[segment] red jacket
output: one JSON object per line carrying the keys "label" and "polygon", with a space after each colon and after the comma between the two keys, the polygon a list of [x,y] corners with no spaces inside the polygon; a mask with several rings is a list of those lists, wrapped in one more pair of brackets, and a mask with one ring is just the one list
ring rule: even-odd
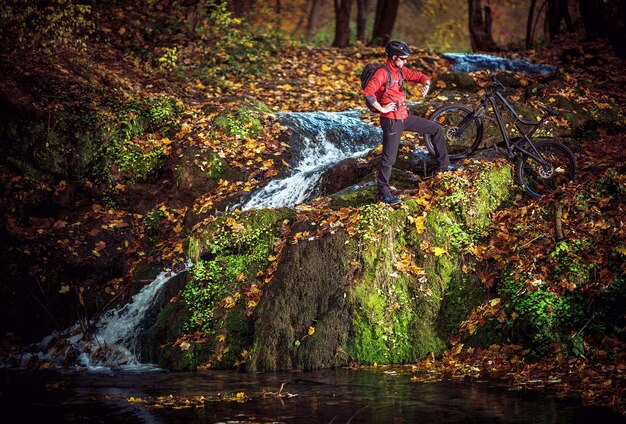
{"label": "red jacket", "polygon": [[[399,104],[398,110],[385,114],[381,114],[382,117],[393,119],[406,119],[409,115],[405,104],[406,96],[404,91],[401,86],[401,78],[399,70],[389,57],[384,64],[391,70],[392,77],[392,81],[387,90],[383,95],[389,77],[389,73],[383,68],[378,69],[363,91],[363,95],[371,102],[375,99],[382,105],[394,102]],[[423,84],[430,83],[430,78],[423,74],[412,70],[404,66],[402,72],[405,81],[417,82]]]}

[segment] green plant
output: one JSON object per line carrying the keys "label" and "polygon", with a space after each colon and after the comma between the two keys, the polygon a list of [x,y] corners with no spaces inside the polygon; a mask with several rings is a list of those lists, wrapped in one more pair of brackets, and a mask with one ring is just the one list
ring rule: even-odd
{"label": "green plant", "polygon": [[212,44],[212,54],[208,59],[205,65],[205,72],[209,80],[218,81],[222,84],[228,83],[222,77],[229,75],[241,76],[253,74],[259,74],[266,71],[267,66],[284,48],[286,41],[281,34],[270,27],[267,27],[260,31],[244,21],[234,16],[228,9],[228,3],[215,0],[209,0],[206,5],[211,12],[207,20],[198,31],[202,40]]}
{"label": "green plant", "polygon": [[157,136],[156,132],[169,129],[175,116],[181,112],[183,106],[174,99],[164,96],[156,96],[151,98],[127,102],[118,114],[122,118],[118,125],[117,130],[107,148],[107,156],[118,168],[125,178],[132,182],[144,180],[162,166],[169,151],[168,140]]}
{"label": "green plant", "polygon": [[176,68],[178,59],[177,52],[177,47],[169,48],[167,47],[162,49],[164,53],[160,57],[156,58],[160,69],[167,70],[165,71],[170,71]]}
{"label": "green plant", "polygon": [[146,214],[143,220],[144,228],[150,240],[154,242],[155,240],[160,234],[163,229],[163,221],[166,216],[164,211],[160,208],[156,208]]}
{"label": "green plant", "polygon": [[579,354],[580,342],[585,324],[585,315],[584,302],[580,296],[569,292],[559,296],[547,289],[545,282],[538,279],[534,279],[529,275],[525,278],[516,278],[509,274],[501,282],[498,289],[499,293],[505,300],[504,306],[511,318],[507,323],[514,339],[527,345],[529,354],[539,356],[546,355],[554,349],[555,345],[559,345],[568,353]]}
{"label": "green plant", "polygon": [[94,24],[91,20],[91,5],[79,4],[72,0],[54,0],[43,2],[34,2],[27,0],[5,0],[0,3],[0,40],[3,40],[3,49],[10,52],[29,51],[31,54],[33,50],[45,54],[51,54],[56,50],[62,48],[77,51],[85,50],[87,37],[94,31]]}
{"label": "green plant", "polygon": [[269,264],[268,257],[273,248],[274,240],[277,236],[277,229],[272,225],[267,225],[264,216],[259,216],[259,221],[245,219],[237,215],[230,215],[214,226],[204,242],[206,254],[203,258],[198,260],[193,270],[194,278],[184,289],[182,296],[192,315],[186,325],[186,331],[198,329],[206,333],[213,334],[219,326],[219,320],[214,315],[220,300],[236,291],[251,278],[255,278],[258,272]]}

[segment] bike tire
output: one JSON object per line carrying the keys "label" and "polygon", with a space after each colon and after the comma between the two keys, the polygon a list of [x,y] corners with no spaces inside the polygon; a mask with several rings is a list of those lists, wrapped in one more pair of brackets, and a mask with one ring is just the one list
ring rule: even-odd
{"label": "bike tire", "polygon": [[[458,104],[451,104],[439,108],[432,113],[428,119],[438,123],[443,126],[444,138],[450,160],[457,160],[465,158],[472,154],[479,146],[483,137],[483,129],[482,120],[478,118],[473,119],[462,134],[456,133],[457,127],[460,122],[472,113],[472,109],[464,105]],[[433,136],[426,134],[424,136],[425,144],[430,154],[436,156],[435,149],[433,142]]]}
{"label": "bike tire", "polygon": [[550,139],[534,141],[535,146],[541,154],[551,165],[551,169],[546,169],[536,160],[526,155],[522,155],[519,159],[517,165],[517,178],[520,184],[527,194],[535,198],[540,198],[554,191],[558,188],[572,181],[576,178],[577,170],[577,165],[575,157],[572,151],[565,145],[558,141]]}

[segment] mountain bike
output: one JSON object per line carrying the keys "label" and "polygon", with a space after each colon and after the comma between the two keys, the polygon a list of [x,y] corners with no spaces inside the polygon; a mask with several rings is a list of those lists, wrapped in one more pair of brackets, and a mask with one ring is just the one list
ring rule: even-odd
{"label": "mountain bike", "polygon": [[[524,120],[503,95],[505,88],[494,75],[489,74],[491,85],[475,106],[471,107],[461,104],[444,105],[433,112],[428,118],[443,126],[445,139],[451,161],[458,160],[469,157],[477,150],[483,139],[483,119],[495,120],[502,136],[503,147],[499,147],[497,142],[493,146],[497,152],[505,155],[514,166],[517,181],[530,196],[540,198],[576,178],[577,164],[573,152],[563,143],[553,139],[532,139],[535,133],[548,117],[558,115],[558,112],[542,107],[543,114],[537,122]],[[514,119],[514,125],[521,136],[511,137],[506,127],[501,110],[501,105],[506,107]],[[424,135],[425,144],[430,153],[434,155],[435,150],[430,135]],[[493,113],[493,117],[486,114],[490,109]]]}

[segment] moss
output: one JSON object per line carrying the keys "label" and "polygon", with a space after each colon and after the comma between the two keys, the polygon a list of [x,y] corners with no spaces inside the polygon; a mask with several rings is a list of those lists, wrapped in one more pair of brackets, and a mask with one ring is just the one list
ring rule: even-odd
{"label": "moss", "polygon": [[414,231],[412,226],[408,231],[404,226],[409,212],[405,209],[399,209],[371,206],[363,209],[361,233],[361,252],[362,276],[360,282],[349,292],[350,300],[354,310],[351,337],[347,345],[349,355],[358,363],[383,363],[411,361],[432,351],[440,352],[443,344],[431,326],[432,321],[436,315],[441,297],[440,290],[425,290],[422,284],[415,275],[404,274],[394,265],[400,250],[403,246],[417,239],[409,233]]}
{"label": "moss", "polygon": [[437,82],[442,81],[445,83],[447,88],[451,88],[461,90],[470,91],[474,91],[477,89],[477,85],[475,81],[472,76],[465,72],[448,71],[438,75],[433,83],[433,87],[437,87]]}
{"label": "moss", "polygon": [[[295,244],[288,244],[283,251],[281,265],[277,270],[272,281],[263,288],[263,295],[255,311],[255,335],[247,367],[252,371],[301,368],[306,369],[326,368],[344,365],[346,360],[344,346],[350,324],[349,305],[346,292],[345,281],[350,261],[346,254],[353,249],[345,249],[347,240],[345,231],[338,231],[332,235],[313,240],[303,240]],[[306,231],[307,223],[303,221],[294,228],[294,232]],[[311,326],[315,329],[313,334],[308,333]]]}
{"label": "moss", "polygon": [[[248,370],[310,369],[340,366],[353,362],[370,364],[414,361],[432,352],[438,355],[445,347],[445,341],[470,310],[484,299],[486,292],[478,281],[461,272],[462,251],[477,229],[482,227],[488,214],[501,204],[492,197],[510,196],[510,169],[493,169],[486,170],[484,179],[474,185],[462,181],[450,189],[448,199],[428,212],[425,232],[419,233],[407,217],[424,214],[424,210],[416,201],[407,200],[400,209],[370,203],[360,206],[360,221],[355,235],[350,237],[342,230],[315,240],[286,245],[273,280],[262,288],[263,294],[252,318],[242,315],[242,304],[214,315],[211,332],[226,335],[225,346],[206,345],[205,349],[217,349],[224,354],[212,364],[217,367],[229,367],[242,358],[242,351],[249,348],[250,354],[246,366]],[[207,262],[215,261],[228,265],[221,272],[225,280],[232,280],[232,276],[244,268],[247,279],[255,276],[252,257],[262,258],[263,267],[271,245],[253,236],[257,227],[277,229],[282,220],[293,216],[293,212],[264,210],[243,214],[226,214],[191,238],[187,249],[189,257]],[[426,270],[424,275],[405,274],[398,265],[408,251],[416,264]],[[311,231],[314,226],[303,220],[291,232]],[[465,219],[464,208],[472,202],[476,203],[473,219]],[[209,311],[213,306],[206,304],[203,311]],[[231,294],[238,286],[228,287]],[[365,187],[358,196],[368,192]]]}
{"label": "moss", "polygon": [[241,298],[234,307],[228,310],[224,319],[222,330],[225,337],[225,348],[221,359],[213,361],[213,367],[219,369],[228,369],[233,367],[237,362],[243,358],[242,353],[250,347],[253,341],[254,330],[252,318],[245,314],[245,298]]}
{"label": "moss", "polygon": [[376,202],[376,198],[377,188],[372,184],[369,185],[365,184],[359,184],[342,190],[332,195],[332,200],[330,206],[331,208],[336,210],[345,207],[356,207]]}
{"label": "moss", "polygon": [[491,213],[495,210],[509,204],[515,192],[514,182],[510,166],[499,166],[484,169],[479,178],[473,183],[475,188],[472,195],[468,196],[468,200],[462,203],[462,216],[468,226],[479,232],[488,227],[491,221]]}
{"label": "moss", "polygon": [[231,110],[227,110],[219,114],[214,118],[213,123],[215,127],[221,130],[226,134],[236,138],[255,137],[263,130],[261,119],[262,115],[269,112],[269,108],[262,103],[248,99],[244,99],[240,104],[238,109]]}
{"label": "moss", "polygon": [[[194,262],[193,277],[187,284],[181,293],[181,300],[189,313],[184,327],[180,331],[180,335],[200,330],[211,338],[219,333],[225,335],[228,349],[217,360],[213,361],[213,366],[222,368],[231,367],[240,357],[241,352],[251,344],[252,332],[250,318],[244,315],[245,296],[239,296],[240,289],[255,281],[259,272],[269,266],[268,258],[273,251],[275,240],[280,236],[279,229],[284,219],[289,218],[293,212],[286,210],[272,210],[266,209],[243,214],[238,213],[226,214],[189,239],[188,248],[188,257]],[[238,294],[240,300],[233,309],[225,310],[219,304],[225,297]],[[215,345],[209,344],[205,347],[212,350]]]}

